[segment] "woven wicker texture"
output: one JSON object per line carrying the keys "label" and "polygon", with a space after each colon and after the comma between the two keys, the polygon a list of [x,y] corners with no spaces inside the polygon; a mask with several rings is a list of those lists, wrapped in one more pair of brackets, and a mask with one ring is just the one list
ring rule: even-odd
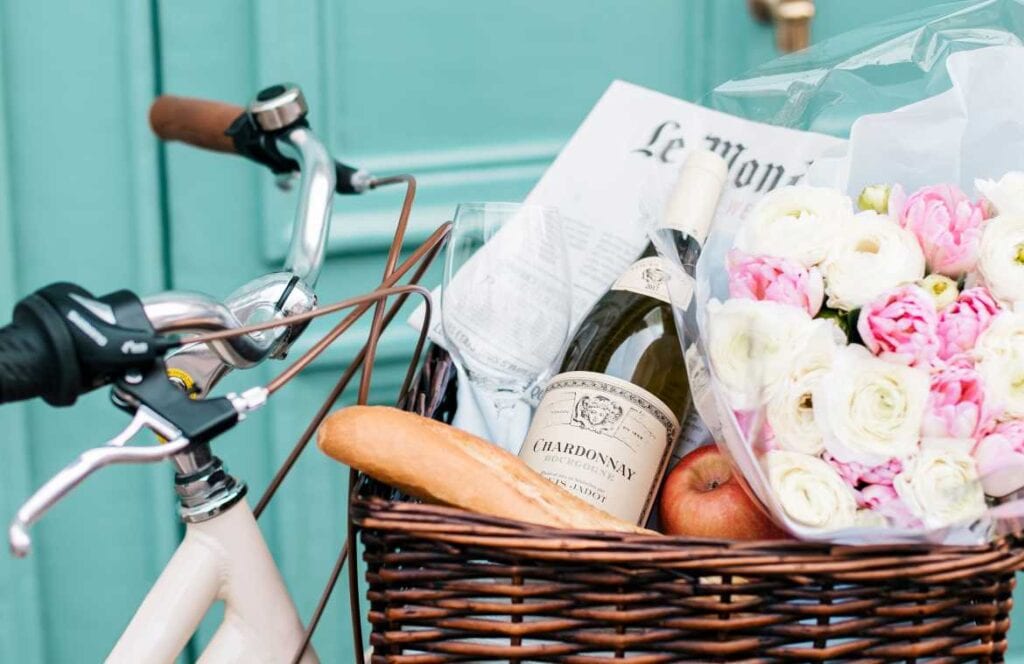
{"label": "woven wicker texture", "polygon": [[375,662],[438,662],[502,660],[568,662],[624,661],[635,662],[704,661],[829,661],[851,658],[861,661],[899,661],[939,657],[954,661],[1000,661],[1005,650],[1015,569],[1024,561],[1024,554],[1005,543],[980,548],[926,547],[835,547],[797,543],[736,543],[559,531],[475,515],[447,508],[369,498],[356,501],[353,514],[363,530]]}
{"label": "woven wicker texture", "polygon": [[[944,547],[921,545],[850,547],[802,542],[734,542],[557,530],[472,514],[462,510],[399,500],[391,488],[364,477],[350,506],[365,548],[373,662],[413,663],[501,661],[524,662],[592,662],[953,661],[1003,662],[1015,571],[1024,565],[1024,551],[1006,539],[985,547]],[[450,377],[442,355],[434,351],[427,360],[418,391],[407,403],[429,413],[451,411]]]}

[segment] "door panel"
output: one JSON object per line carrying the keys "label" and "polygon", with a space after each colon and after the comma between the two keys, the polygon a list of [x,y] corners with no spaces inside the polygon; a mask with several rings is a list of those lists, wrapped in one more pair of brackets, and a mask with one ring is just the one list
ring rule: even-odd
{"label": "door panel", "polygon": [[[243,103],[262,85],[288,79],[301,84],[310,102],[313,126],[343,159],[380,173],[413,172],[420,185],[409,241],[421,240],[464,200],[521,200],[611,80],[622,78],[695,101],[716,84],[775,56],[773,29],[750,20],[744,0],[507,0],[501,3],[458,0],[359,2],[352,0],[253,0],[73,3],[0,0],[0,313],[19,296],[57,278],[75,279],[98,291],[126,286],[148,293],[172,286],[224,296],[249,278],[278,266],[285,255],[295,198],[276,189],[271,177],[240,159],[202,153],[176,144],[159,149],[146,130],[146,107],[156,90]],[[37,551],[25,562],[0,556],[0,661],[97,661],[105,654],[173,549],[179,535],[168,468],[107,470],[37,528]],[[304,618],[308,618],[344,537],[346,471],[309,449],[260,523]],[[38,404],[0,408],[5,456],[0,472],[0,509],[6,518],[29,492],[88,444],[114,431],[123,421],[98,393],[59,413]],[[218,442],[217,452],[257,498],[365,334],[365,322],[252,418]],[[320,293],[326,302],[369,290],[379,280],[402,192],[381,191],[359,198],[339,198]],[[896,13],[929,5],[926,0],[820,0],[812,34],[815,41]],[[393,403],[415,337],[399,318],[380,346],[372,394],[374,403]],[[352,661],[346,585],[342,577],[315,641],[324,661]],[[277,362],[248,375],[231,376],[224,389],[248,386],[284,368]],[[321,321],[292,353],[305,349],[330,323]],[[196,649],[212,635],[209,619],[198,634]]]}
{"label": "door panel", "polygon": [[[29,661],[42,661],[44,649],[37,560],[30,559],[18,562],[7,560],[0,561],[0,627],[0,660],[11,661],[18,659]],[[5,432],[3,444],[6,461],[0,465],[0,508],[7,517],[32,488],[32,482],[26,408],[20,404],[0,408],[0,430]],[[16,272],[14,227],[11,206],[10,163],[6,137],[8,124],[4,105],[0,103],[0,304],[5,312],[18,297]],[[4,59],[0,56],[0,93],[7,89],[4,67]]]}
{"label": "door panel", "polygon": [[[157,147],[146,126],[146,109],[155,89],[149,8],[147,3],[24,2],[0,0],[0,310],[5,321],[16,298],[54,280],[73,280],[99,293],[126,287],[149,293],[164,288]],[[35,550],[27,560],[14,560],[4,551],[0,558],[0,660],[7,662],[101,661],[175,545],[178,529],[173,519],[173,488],[167,467],[108,469],[84,485],[34,528]],[[0,465],[0,512],[5,524],[28,494],[88,446],[99,444],[126,424],[126,418],[110,406],[105,393],[85,397],[72,409],[55,410],[38,403],[0,407],[3,461]]]}

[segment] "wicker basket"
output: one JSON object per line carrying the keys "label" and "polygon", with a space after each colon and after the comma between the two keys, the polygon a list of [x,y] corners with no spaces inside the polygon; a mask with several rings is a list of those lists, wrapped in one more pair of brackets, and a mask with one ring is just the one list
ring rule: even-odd
{"label": "wicker basket", "polygon": [[[361,476],[352,500],[352,516],[365,546],[373,662],[420,663],[477,661],[608,662],[933,661],[1004,661],[1015,571],[1024,565],[1024,554],[1017,541],[1003,540],[984,547],[891,546],[849,547],[800,542],[734,542],[557,530],[404,500],[392,488]],[[454,411],[453,371],[444,352],[431,349],[417,387],[405,402],[410,409],[446,420]]]}

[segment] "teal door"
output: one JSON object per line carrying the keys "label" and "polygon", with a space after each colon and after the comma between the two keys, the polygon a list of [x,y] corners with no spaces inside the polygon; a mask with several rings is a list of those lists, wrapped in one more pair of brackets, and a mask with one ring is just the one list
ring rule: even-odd
{"label": "teal door", "polygon": [[[752,23],[743,0],[550,0],[314,1],[299,3],[279,0],[47,2],[0,0],[0,311],[8,312],[15,298],[55,279],[76,280],[99,292],[126,286],[147,293],[172,288],[198,289],[220,296],[282,261],[294,200],[275,189],[271,177],[238,159],[154,143],[145,124],[148,102],[161,91],[243,103],[264,84],[288,79],[301,83],[311,103],[313,125],[344,159],[379,172],[413,172],[421,183],[410,240],[422,239],[462,201],[522,198],[612,78],[621,78],[694,100],[715,84],[775,56],[773,29]],[[167,467],[106,469],[36,528],[36,550],[27,561],[0,556],[0,662],[81,662],[102,660],[171,553],[180,535]],[[345,471],[310,449],[261,522],[302,615],[308,618],[343,539]],[[93,394],[73,410],[55,411],[36,404],[0,408],[0,517],[8,518],[26,495],[85,447],[100,442],[124,424],[102,394]],[[319,363],[276,397],[272,406],[220,441],[217,452],[257,497],[342,367],[360,345],[357,332],[338,342]],[[398,193],[379,193],[359,199],[337,199],[328,263],[319,290],[327,302],[364,291],[376,283],[400,200]],[[823,38],[898,12],[932,4],[925,0],[819,0],[813,37]],[[413,332],[397,323],[381,346],[372,398],[392,403],[412,346]],[[345,581],[341,582],[314,641],[325,662],[351,661]],[[212,632],[207,623],[185,659],[191,659]],[[234,376],[229,386],[249,386],[256,377]]]}

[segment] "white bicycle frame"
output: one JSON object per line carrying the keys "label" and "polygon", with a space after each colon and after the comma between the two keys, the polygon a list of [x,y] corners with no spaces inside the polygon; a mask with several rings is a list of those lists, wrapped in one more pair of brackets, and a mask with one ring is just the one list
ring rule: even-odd
{"label": "white bicycle frame", "polygon": [[[220,599],[225,604],[223,621],[200,658],[200,663],[275,663],[291,661],[302,641],[305,632],[298,613],[246,501],[242,500],[214,519],[187,525],[184,539],[106,660],[112,664],[173,662],[183,649],[212,604]],[[319,661],[311,645],[299,661],[305,664],[314,664]]]}

